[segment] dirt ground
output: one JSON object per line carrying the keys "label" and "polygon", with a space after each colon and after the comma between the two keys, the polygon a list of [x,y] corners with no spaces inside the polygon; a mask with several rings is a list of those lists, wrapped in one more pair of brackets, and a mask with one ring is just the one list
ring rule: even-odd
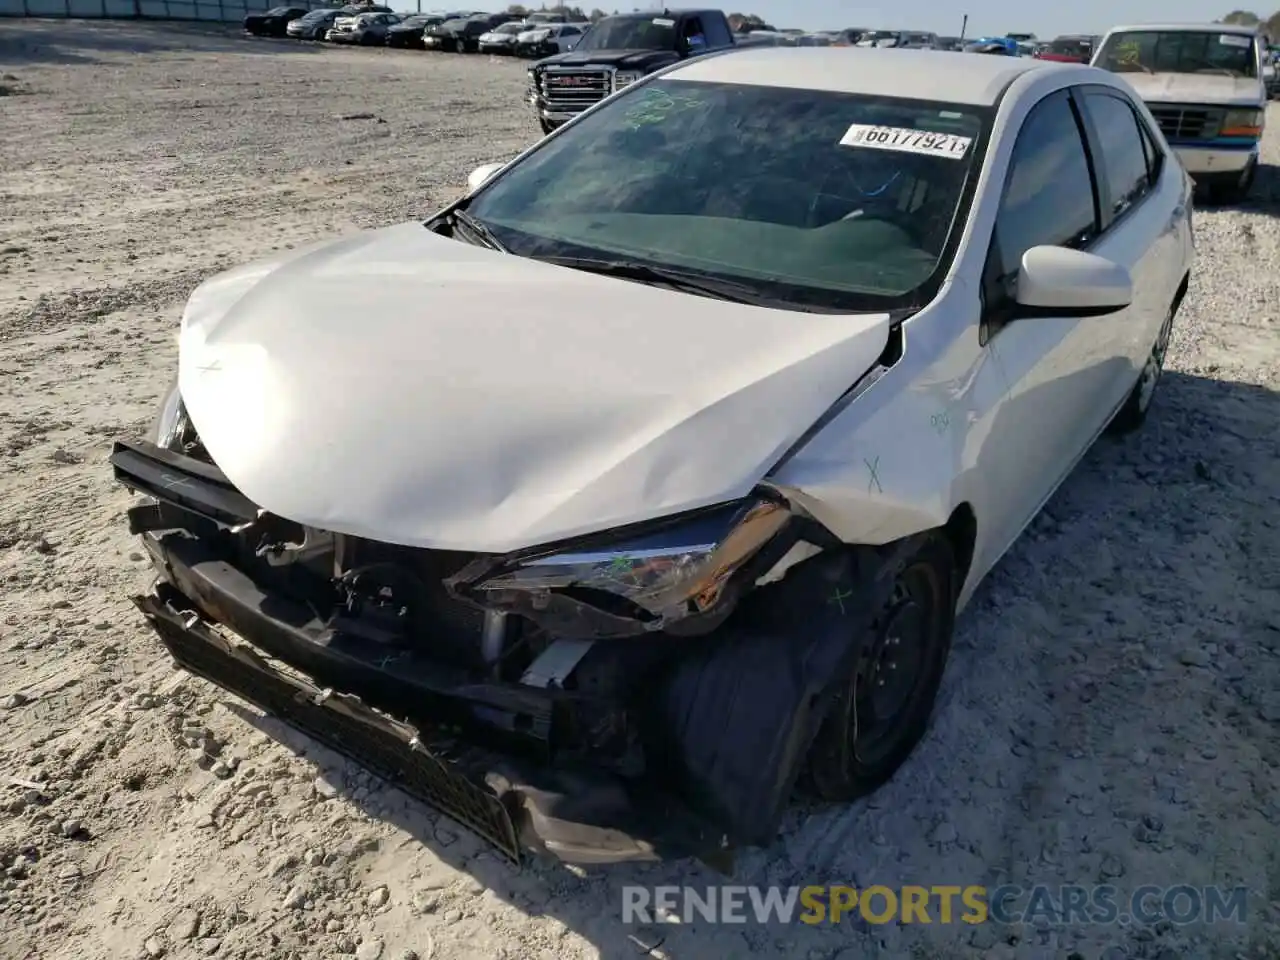
{"label": "dirt ground", "polygon": [[[1175,330],[1170,370],[1146,430],[1128,443],[1101,442],[987,582],[961,621],[933,731],[900,776],[872,799],[845,809],[795,809],[774,847],[743,856],[735,883],[982,884],[1246,885],[1251,892],[1243,924],[1057,925],[623,926],[620,888],[626,883],[707,885],[718,878],[692,862],[577,871],[540,863],[516,873],[454,825],[203,683],[174,670],[128,600],[152,578],[122,519],[129,500],[104,462],[113,437],[142,430],[174,372],[177,322],[185,294],[214,271],[319,237],[425,215],[459,191],[473,166],[511,155],[538,135],[521,100],[525,66],[495,59],[246,40],[229,30],[117,23],[0,22],[0,743],[0,959],[156,957],[297,958],[702,958],[1018,957],[1273,960],[1280,955],[1280,341],[1280,175],[1266,167],[1256,201],[1242,209],[1197,211],[1198,270]],[[1273,109],[1264,158],[1280,164],[1280,113]]]}

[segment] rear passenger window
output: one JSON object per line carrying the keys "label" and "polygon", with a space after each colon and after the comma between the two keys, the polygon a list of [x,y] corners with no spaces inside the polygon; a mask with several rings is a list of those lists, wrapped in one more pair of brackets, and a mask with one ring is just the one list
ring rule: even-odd
{"label": "rear passenger window", "polygon": [[1084,97],[1085,106],[1096,131],[1101,153],[1097,166],[1100,180],[1109,195],[1109,207],[1104,218],[1104,225],[1123,214],[1146,195],[1151,185],[1148,148],[1144,143],[1137,116],[1130,104],[1120,97],[1107,93],[1089,91]]}
{"label": "rear passenger window", "polygon": [[732,36],[725,21],[717,16],[711,16],[704,26],[708,48],[719,48],[728,46],[732,44]]}
{"label": "rear passenger window", "polygon": [[1067,92],[1061,91],[1044,99],[1032,109],[1018,134],[996,224],[997,264],[1000,278],[1011,280],[1016,276],[1024,252],[1034,246],[1051,245],[1081,248],[1098,234],[1093,183],[1081,129]]}

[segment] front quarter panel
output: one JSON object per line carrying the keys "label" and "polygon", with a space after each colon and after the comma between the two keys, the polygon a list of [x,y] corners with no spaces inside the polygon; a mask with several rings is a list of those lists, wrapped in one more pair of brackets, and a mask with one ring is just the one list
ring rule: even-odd
{"label": "front quarter panel", "polygon": [[846,543],[879,545],[946,524],[957,505],[968,502],[976,515],[979,544],[984,539],[985,521],[997,507],[977,478],[991,448],[992,424],[1006,392],[1006,380],[988,353],[977,344],[977,291],[961,281],[947,284],[932,304],[903,323],[904,353],[897,363],[879,380],[834,417],[804,447],[772,473],[768,480]]}

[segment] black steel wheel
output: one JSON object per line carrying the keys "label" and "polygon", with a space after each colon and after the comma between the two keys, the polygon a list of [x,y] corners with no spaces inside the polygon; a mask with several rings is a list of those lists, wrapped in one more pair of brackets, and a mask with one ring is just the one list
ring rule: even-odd
{"label": "black steel wheel", "polygon": [[809,752],[807,779],[820,798],[845,802],[866,795],[888,781],[910,755],[926,731],[949,652],[957,591],[955,562],[949,541],[939,532],[930,536],[897,576],[892,594],[865,637],[852,675],[841,679],[833,693],[834,703]]}

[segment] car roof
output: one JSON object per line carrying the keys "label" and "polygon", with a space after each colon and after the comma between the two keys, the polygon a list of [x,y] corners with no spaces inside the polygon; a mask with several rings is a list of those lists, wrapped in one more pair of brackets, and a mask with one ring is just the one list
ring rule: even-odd
{"label": "car roof", "polygon": [[828,47],[801,48],[752,46],[727,53],[690,59],[671,70],[667,76],[690,81],[735,83],[969,104],[977,106],[994,104],[1008,85],[1021,74],[1031,71],[1084,70],[1084,66],[1013,57],[995,58],[945,51]]}
{"label": "car roof", "polygon": [[1107,33],[1144,31],[1175,32],[1200,32],[1255,35],[1258,31],[1257,26],[1253,25],[1218,23],[1157,23],[1125,25],[1112,27]]}

